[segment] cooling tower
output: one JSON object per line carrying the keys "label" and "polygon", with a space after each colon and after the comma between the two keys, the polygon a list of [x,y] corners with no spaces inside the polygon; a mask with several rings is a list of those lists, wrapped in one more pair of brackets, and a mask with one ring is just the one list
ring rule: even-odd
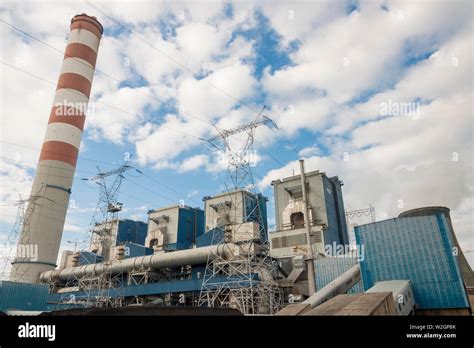
{"label": "cooling tower", "polygon": [[83,129],[85,120],[100,40],[103,32],[102,26],[96,19],[85,14],[73,16],[71,21],[69,37],[44,140],[42,146],[28,207],[26,211],[17,249],[10,276],[10,280],[21,282],[34,283],[38,282],[39,274],[55,268],[64,226]]}

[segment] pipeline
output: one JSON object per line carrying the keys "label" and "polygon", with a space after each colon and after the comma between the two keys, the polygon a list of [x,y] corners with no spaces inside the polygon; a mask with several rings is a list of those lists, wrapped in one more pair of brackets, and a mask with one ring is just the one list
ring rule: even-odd
{"label": "pipeline", "polygon": [[188,265],[205,264],[210,256],[212,258],[218,256],[229,257],[232,249],[234,245],[230,243],[223,245],[215,245],[193,249],[137,257],[113,261],[110,263],[100,263],[74,267],[66,268],[59,270],[46,271],[40,274],[40,282],[48,282],[52,280],[58,280],[65,281],[74,277],[79,278],[86,276],[94,276],[106,273],[116,274],[119,273],[125,273],[132,270],[151,269],[162,269],[172,267],[178,267]]}
{"label": "pipeline", "polygon": [[340,294],[345,293],[361,280],[360,265],[355,265],[347,271],[318,291],[301,303],[291,304],[279,311],[276,315],[290,316],[301,315],[328,300]]}
{"label": "pipeline", "polygon": [[347,271],[337,278],[315,293],[306,300],[301,303],[306,304],[313,308],[334,297],[340,294],[345,293],[353,287],[356,283],[360,281],[361,277],[359,265],[355,265]]}

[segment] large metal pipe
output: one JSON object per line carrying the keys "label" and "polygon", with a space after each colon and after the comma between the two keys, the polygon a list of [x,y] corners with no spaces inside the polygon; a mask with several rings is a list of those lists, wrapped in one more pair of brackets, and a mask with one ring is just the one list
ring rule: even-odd
{"label": "large metal pipe", "polygon": [[103,31],[102,25],[93,17],[83,14],[72,17],[68,42],[47,127],[31,192],[31,199],[26,211],[17,250],[37,250],[30,253],[17,252],[10,275],[10,280],[20,282],[37,283],[40,273],[55,268],[73,181],[91,89],[99,45]]}
{"label": "large metal pipe", "polygon": [[355,265],[331,282],[301,303],[291,304],[279,311],[276,315],[288,316],[302,315],[317,306],[339,294],[345,293],[361,280],[360,265]]}
{"label": "large metal pipe", "polygon": [[209,257],[222,256],[228,257],[233,247],[233,244],[227,244],[225,245],[216,245],[198,248],[138,257],[114,261],[108,264],[104,263],[100,263],[43,272],[40,276],[40,281],[45,282],[52,280],[58,280],[65,281],[74,277],[79,278],[86,276],[93,276],[105,273],[124,273],[132,270],[149,269],[162,269],[172,267],[178,267],[187,265],[206,264]]}
{"label": "large metal pipe", "polygon": [[301,303],[306,304],[313,308],[330,299],[337,295],[345,293],[353,287],[356,283],[360,281],[361,277],[359,265],[355,265],[347,271],[337,278],[315,293],[306,300]]}

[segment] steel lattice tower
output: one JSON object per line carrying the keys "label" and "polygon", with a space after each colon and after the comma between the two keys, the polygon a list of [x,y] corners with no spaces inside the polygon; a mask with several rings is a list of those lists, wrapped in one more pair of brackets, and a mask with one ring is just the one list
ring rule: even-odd
{"label": "steel lattice tower", "polygon": [[[21,261],[21,255],[18,255],[19,249],[33,247],[30,243],[29,236],[27,233],[23,238],[19,238],[22,230],[29,230],[32,216],[35,210],[38,205],[37,200],[45,197],[37,196],[32,196],[27,199],[21,199],[21,195],[20,198],[14,205],[18,206],[14,224],[6,242],[6,247],[7,251],[5,257],[0,279],[6,279],[12,276],[12,275],[22,279],[29,270],[29,267],[19,270],[12,267],[9,271],[7,270],[8,264],[18,262],[16,261]],[[17,272],[17,274],[12,274],[13,272]]]}
{"label": "steel lattice tower", "polygon": [[[262,196],[256,192],[251,167],[251,160],[252,150],[256,128],[263,125],[276,126],[272,120],[260,113],[253,122],[228,130],[217,130],[219,135],[206,140],[214,147],[226,153],[228,162],[228,175],[231,184],[225,184],[229,200],[220,206],[226,213],[230,215],[241,209],[244,202],[244,196],[239,200],[234,193],[243,190],[250,194],[249,197],[254,197],[256,201],[252,211],[248,211],[243,221],[248,217],[253,216],[254,220],[258,225],[259,230],[257,235],[243,228],[244,223],[226,225],[214,232],[212,244],[216,244],[228,250],[220,255],[211,255],[208,260],[199,298],[198,305],[210,307],[231,307],[239,309],[243,314],[276,313],[281,305],[281,292],[276,280],[276,266],[269,254],[269,248],[267,240],[267,232],[260,207],[260,200]],[[231,144],[230,136],[243,133],[247,136],[242,147],[236,148]]]}
{"label": "steel lattice tower", "polygon": [[[105,172],[101,172],[92,178],[84,179],[95,183],[99,186],[99,200],[89,228],[88,235],[86,239],[90,240],[90,249],[97,249],[97,254],[104,257],[103,263],[107,268],[112,263],[113,259],[114,242],[116,237],[114,234],[114,224],[118,224],[118,214],[122,209],[122,204],[118,200],[119,191],[122,183],[123,175],[126,171],[133,169],[138,170],[126,163],[118,168]],[[123,302],[120,294],[120,290],[123,286],[123,275],[104,272],[103,274],[93,277],[85,277],[78,279],[71,279],[72,282],[79,285],[79,288],[87,293],[87,305],[98,307],[122,306]],[[111,296],[111,292],[114,292],[114,296]]]}

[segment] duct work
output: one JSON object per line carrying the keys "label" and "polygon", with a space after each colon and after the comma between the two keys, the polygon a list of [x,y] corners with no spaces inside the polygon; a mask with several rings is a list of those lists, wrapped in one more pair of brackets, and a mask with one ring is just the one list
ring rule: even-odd
{"label": "duct work", "polygon": [[44,272],[40,276],[40,282],[48,282],[52,280],[66,281],[75,277],[80,278],[86,276],[93,276],[108,273],[116,274],[119,273],[125,273],[132,270],[151,269],[163,269],[188,265],[205,264],[210,257],[212,259],[218,256],[223,257],[230,257],[231,250],[234,245],[214,245],[212,246],[178,251],[172,252],[132,258],[114,261],[109,264],[99,263]]}
{"label": "duct work", "polygon": [[330,299],[340,294],[345,293],[361,280],[360,265],[355,265],[350,269],[305,300],[302,303],[292,304],[284,308],[276,314],[279,315],[285,315],[289,316],[300,315]]}

